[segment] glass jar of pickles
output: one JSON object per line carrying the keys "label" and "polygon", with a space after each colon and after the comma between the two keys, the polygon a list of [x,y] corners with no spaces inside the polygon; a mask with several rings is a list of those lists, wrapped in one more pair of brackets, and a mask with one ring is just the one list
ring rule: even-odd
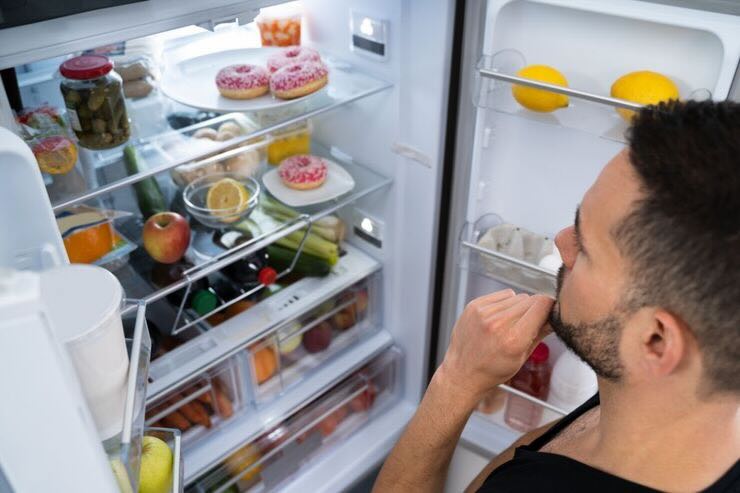
{"label": "glass jar of pickles", "polygon": [[121,78],[112,70],[113,64],[107,57],[100,55],[83,55],[64,61],[60,67],[60,73],[64,78],[60,85],[71,125],[81,146],[91,149],[108,149],[125,143],[130,137],[130,128],[123,96]]}

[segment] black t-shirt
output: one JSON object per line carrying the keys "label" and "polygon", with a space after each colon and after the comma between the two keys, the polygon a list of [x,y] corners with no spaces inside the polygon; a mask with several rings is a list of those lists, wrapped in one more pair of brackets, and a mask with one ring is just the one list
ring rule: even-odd
{"label": "black t-shirt", "polygon": [[[551,440],[580,416],[600,403],[598,393],[530,444],[518,447],[513,458],[492,471],[478,491],[488,493],[528,493],[592,491],[602,493],[650,493],[659,491],[610,474],[570,458],[561,455],[539,451],[539,449]],[[740,460],[718,480],[703,492],[707,493],[740,493]]]}

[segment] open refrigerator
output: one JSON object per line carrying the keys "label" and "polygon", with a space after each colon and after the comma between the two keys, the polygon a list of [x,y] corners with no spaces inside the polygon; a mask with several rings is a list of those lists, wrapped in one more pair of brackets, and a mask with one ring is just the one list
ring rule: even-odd
{"label": "open refrigerator", "polygon": [[[612,80],[631,70],[650,69],[669,75],[678,84],[682,97],[725,99],[739,95],[740,21],[729,2],[696,2],[694,10],[669,2],[561,0],[418,1],[302,0],[302,45],[316,48],[329,68],[329,86],[324,90],[280,109],[191,106],[188,89],[204,61],[225,52],[249,53],[260,48],[258,9],[281,3],[269,0],[228,1],[148,0],[0,29],[0,69],[15,68],[14,79],[0,87],[0,124],[18,133],[17,106],[65,108],[57,69],[64,60],[88,50],[147,67],[148,94],[124,99],[132,136],[127,140],[146,167],[130,173],[120,146],[102,150],[80,149],[74,168],[64,175],[42,174],[47,194],[32,199],[57,214],[81,206],[117,213],[110,217],[120,248],[96,262],[116,274],[130,301],[122,311],[133,342],[129,382],[136,429],[167,435],[179,459],[175,491],[342,491],[379,466],[413,413],[432,370],[443,355],[456,317],[471,298],[508,286],[527,292],[554,293],[555,273],[552,264],[538,265],[557,230],[570,223],[577,202],[603,165],[623,145],[625,125],[613,108],[635,108],[635,104],[608,97]],[[143,217],[135,187],[154,178],[170,208],[194,217],[197,213],[180,199],[192,178],[187,171],[249,154],[258,164],[254,176],[262,187],[279,143],[306,147],[313,153],[335,162],[351,176],[354,187],[318,204],[295,206],[292,214],[274,219],[263,197],[249,214],[249,240],[214,251],[206,247],[212,236],[194,219],[187,266],[177,279],[161,273],[142,245]],[[277,280],[244,286],[233,280],[232,268],[279,241],[292,237],[301,253],[311,230],[331,216],[339,218],[348,230],[337,263],[322,277],[295,274],[299,253],[274,272]],[[536,62],[555,66],[568,76],[570,106],[545,115],[528,111],[511,98],[512,82],[543,86],[516,78],[519,68]],[[462,441],[487,457],[499,452],[520,435],[505,420],[506,401],[496,410],[472,415]],[[530,257],[480,241],[492,230],[502,227],[529,233],[537,252]],[[566,409],[504,385],[501,390],[538,408],[540,422],[558,418]],[[4,225],[21,230],[29,218],[14,208],[13,187],[3,188]],[[199,311],[185,301],[205,286],[220,287],[216,305]],[[191,144],[202,134],[230,128],[233,134],[204,146]],[[11,488],[17,471],[6,469],[0,456],[0,491]],[[566,352],[562,344],[550,336],[550,362]],[[296,343],[320,331],[324,340],[317,346]],[[28,254],[3,267],[28,268]]]}

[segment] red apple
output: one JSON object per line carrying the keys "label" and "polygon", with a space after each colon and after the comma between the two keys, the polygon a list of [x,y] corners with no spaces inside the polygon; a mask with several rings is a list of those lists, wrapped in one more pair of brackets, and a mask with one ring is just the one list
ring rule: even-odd
{"label": "red apple", "polygon": [[144,248],[154,260],[161,263],[170,264],[177,262],[183,257],[189,245],[191,233],[187,220],[179,214],[172,212],[160,212],[150,217],[145,223],[142,236]]}
{"label": "red apple", "polygon": [[327,322],[325,320],[303,334],[302,344],[308,353],[316,353],[324,350],[330,345],[332,337],[332,326]]}

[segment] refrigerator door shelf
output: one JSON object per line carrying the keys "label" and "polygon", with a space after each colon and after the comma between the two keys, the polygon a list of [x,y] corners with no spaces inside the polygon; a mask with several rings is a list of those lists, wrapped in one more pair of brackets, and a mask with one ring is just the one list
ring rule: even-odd
{"label": "refrigerator door shelf", "polygon": [[238,418],[228,423],[222,428],[215,430],[190,450],[185,458],[186,470],[186,482],[189,484],[239,448],[253,441],[261,434],[272,429],[314,400],[319,395],[331,388],[353,372],[360,368],[374,357],[391,347],[393,340],[388,332],[381,330],[370,337],[360,341],[309,375],[297,386],[289,392],[282,394],[265,405],[257,408],[252,413],[244,413]]}
{"label": "refrigerator door shelf", "polygon": [[182,440],[180,431],[176,429],[156,427],[147,427],[144,431],[145,436],[153,436],[166,442],[173,455],[173,460],[172,483],[168,493],[183,493],[184,489],[184,474],[183,459]]}
{"label": "refrigerator door shelf", "polygon": [[[523,56],[517,50],[507,49],[490,56],[483,56],[478,63],[474,96],[474,102],[479,108],[512,115],[546,125],[554,125],[570,128],[606,139],[624,143],[626,139],[625,133],[629,125],[614,109],[639,110],[643,105],[601,94],[570,87],[565,87],[522,77],[515,74],[526,65]],[[513,97],[512,88],[519,85],[565,95],[569,98],[567,107],[557,109],[551,112],[539,112],[530,110],[523,106]],[[681,94],[682,98],[700,101],[712,99],[712,92],[706,88],[687,88]],[[510,61],[515,60],[521,55],[521,63]]]}
{"label": "refrigerator door shelf", "polygon": [[334,267],[331,273],[325,278],[307,277],[287,287],[247,310],[229,319],[158,358],[152,363],[150,390],[148,401],[153,402],[178,385],[192,379],[261,339],[287,321],[297,317],[380,269],[381,265],[376,260],[347,243],[344,247],[347,252]]}
{"label": "refrigerator door shelf", "polygon": [[359,371],[330,390],[300,411],[269,430],[258,439],[241,447],[195,484],[195,491],[227,491],[230,486],[236,484],[243,491],[253,488],[263,491],[271,491],[296,474],[302,466],[344,441],[374,417],[396,401],[399,395],[399,375],[401,355],[399,350],[391,348]]}
{"label": "refrigerator door shelf", "polygon": [[559,259],[553,240],[543,235],[536,234],[512,224],[505,223],[501,217],[495,214],[484,214],[473,224],[468,223],[464,226],[460,241],[461,253],[460,266],[465,270],[532,293],[542,292],[554,296],[556,285],[556,268],[545,267],[538,265],[551,255],[556,263]]}
{"label": "refrigerator door shelf", "polygon": [[105,449],[112,463],[117,463],[123,465],[133,491],[137,491],[142,448],[142,439],[144,432],[144,415],[151,351],[151,340],[146,319],[146,306],[138,301],[126,300],[136,305],[136,319],[132,338],[126,340],[129,357],[129,366],[122,432],[103,443]]}

